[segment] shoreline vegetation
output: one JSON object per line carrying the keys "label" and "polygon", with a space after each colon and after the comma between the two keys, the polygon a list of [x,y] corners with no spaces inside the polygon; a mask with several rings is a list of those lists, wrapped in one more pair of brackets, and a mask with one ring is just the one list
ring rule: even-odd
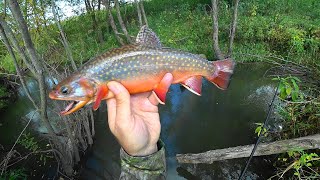
{"label": "shoreline vegetation", "polygon": [[[268,63],[274,65],[266,74],[277,81],[281,81],[278,96],[281,103],[275,107],[275,111],[282,122],[283,129],[276,133],[268,132],[260,124],[256,133],[264,133],[276,140],[295,138],[319,133],[320,121],[320,25],[320,3],[316,0],[249,0],[240,2],[238,9],[238,19],[234,41],[232,58],[239,63]],[[78,15],[61,20],[57,27],[54,18],[50,19],[44,15],[48,8],[44,8],[45,5],[34,6],[28,17],[28,25],[31,38],[38,53],[48,66],[54,70],[67,67],[75,69],[92,58],[112,48],[121,46],[120,37],[125,44],[132,41],[137,33],[143,20],[157,33],[163,46],[179,49],[197,54],[203,54],[211,60],[215,60],[215,56],[213,49],[213,34],[212,7],[211,0],[151,0],[143,2],[143,7],[132,3],[126,3],[120,2],[120,8],[123,23],[126,27],[125,33],[114,33],[112,25],[108,23],[111,12],[116,21],[115,28],[123,29],[122,24],[118,23],[116,9],[111,7],[103,8],[92,6],[91,10],[87,6],[87,12],[83,11]],[[278,156],[274,164],[279,171],[275,173],[274,178],[285,175],[294,179],[318,177],[320,169],[319,150],[303,151],[298,149]],[[4,110],[12,100],[15,88],[19,82],[15,76],[16,72],[14,63],[4,44],[0,42],[0,79],[1,83],[0,88],[0,110]],[[229,30],[231,25],[234,1],[228,0],[220,0],[218,5],[219,29],[219,45],[223,53],[228,51]],[[24,73],[28,68],[17,55],[17,62]],[[4,14],[4,5],[0,2],[0,15]],[[141,14],[137,13],[137,7],[145,9]],[[71,51],[66,53],[64,49],[68,49]],[[142,18],[145,11],[146,19]],[[75,64],[70,61],[71,56]],[[51,6],[50,2],[47,6]]]}

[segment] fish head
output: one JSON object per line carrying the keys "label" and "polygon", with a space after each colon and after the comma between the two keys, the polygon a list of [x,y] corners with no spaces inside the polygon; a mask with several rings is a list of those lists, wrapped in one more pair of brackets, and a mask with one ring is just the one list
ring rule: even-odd
{"label": "fish head", "polygon": [[78,110],[87,104],[89,104],[93,102],[97,89],[97,83],[92,79],[79,76],[71,76],[58,84],[53,88],[49,94],[49,98],[56,100],[63,100],[72,101],[64,110],[60,112],[63,115],[67,115],[72,113]]}

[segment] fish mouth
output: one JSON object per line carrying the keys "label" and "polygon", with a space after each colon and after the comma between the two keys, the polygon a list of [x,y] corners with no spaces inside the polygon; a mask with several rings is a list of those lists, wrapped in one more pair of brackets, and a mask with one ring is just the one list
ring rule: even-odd
{"label": "fish mouth", "polygon": [[90,101],[88,100],[84,100],[86,101],[73,101],[69,104],[66,106],[65,110],[61,111],[60,114],[63,115],[68,115],[72,113],[77,111],[84,106]]}

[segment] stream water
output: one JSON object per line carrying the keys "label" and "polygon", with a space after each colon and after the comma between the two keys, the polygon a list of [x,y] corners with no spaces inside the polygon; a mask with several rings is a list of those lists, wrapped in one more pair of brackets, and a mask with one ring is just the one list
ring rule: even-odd
{"label": "stream water", "polygon": [[[211,164],[190,165],[178,164],[174,156],[178,153],[198,153],[214,149],[224,148],[255,143],[256,137],[254,131],[256,127],[254,123],[263,122],[273,95],[275,84],[268,77],[264,77],[264,73],[269,68],[263,64],[254,63],[256,64],[238,64],[228,90],[222,91],[206,80],[203,81],[203,89],[202,96],[199,97],[186,90],[181,90],[180,85],[172,85],[167,96],[166,106],[160,105],[160,113],[162,129],[161,134],[161,138],[164,142],[166,146],[167,170],[167,179],[236,179],[245,165],[247,159],[228,160]],[[116,178],[120,175],[119,156],[119,145],[109,130],[106,119],[107,112],[105,106],[95,113],[95,125],[96,133],[93,146],[87,154],[83,163],[83,167],[80,176],[86,179],[109,179]],[[5,146],[13,143],[19,134],[25,123],[21,123],[21,117],[28,115],[33,114],[34,110],[25,96],[23,92],[19,89],[19,97],[17,101],[11,104],[9,108],[0,114],[1,119],[0,124],[0,144]],[[272,165],[262,157],[254,159],[249,167],[246,179],[264,179],[270,176],[273,172]],[[35,115],[32,127],[38,131],[42,131],[41,127],[37,125],[37,118]],[[36,88],[32,81],[27,84],[31,90]]]}

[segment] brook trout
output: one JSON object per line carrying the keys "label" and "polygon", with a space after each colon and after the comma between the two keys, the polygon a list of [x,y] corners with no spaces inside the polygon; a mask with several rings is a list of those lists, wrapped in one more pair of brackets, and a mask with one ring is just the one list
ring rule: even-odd
{"label": "brook trout", "polygon": [[168,48],[162,47],[160,40],[154,32],[146,26],[143,26],[138,33],[135,44],[127,45],[120,48],[116,48],[111,50],[92,59],[81,68],[69,76],[53,88],[49,95],[50,99],[61,100],[68,100],[72,101],[61,114],[66,115],[70,114],[78,110],[87,104],[93,103],[93,109],[97,110],[102,100],[106,99],[108,95],[107,83],[111,81],[115,81],[119,82],[128,90],[130,94],[134,94],[144,92],[153,91],[160,103],[165,104],[166,92],[160,82],[163,77],[166,73],[172,73],[173,77],[173,84],[179,83],[196,95],[201,95],[202,81],[202,77],[204,77],[221,89],[226,89],[229,83],[230,76],[232,75],[235,64],[233,60],[228,59],[217,61],[209,61],[202,56]]}

